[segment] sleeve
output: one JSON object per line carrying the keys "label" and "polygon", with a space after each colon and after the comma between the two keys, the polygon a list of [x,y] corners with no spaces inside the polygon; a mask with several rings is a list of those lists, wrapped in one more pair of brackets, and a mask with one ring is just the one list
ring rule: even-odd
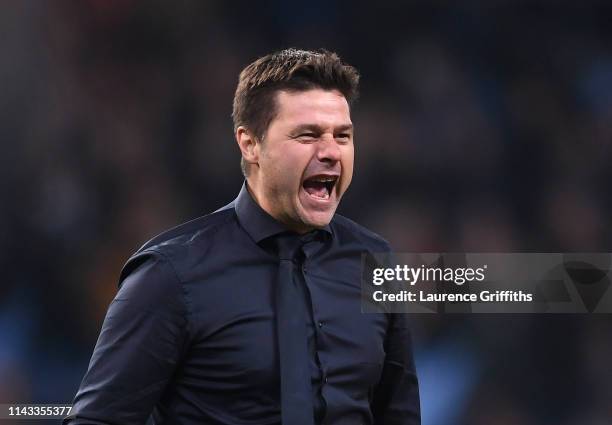
{"label": "sleeve", "polygon": [[64,421],[64,425],[93,424],[145,424],[154,407],[173,375],[187,338],[187,310],[181,285],[171,264],[161,254],[153,252],[143,252],[129,261],[123,271],[129,270],[108,310],[87,371],[76,395],[71,413]]}
{"label": "sleeve", "polygon": [[410,333],[407,323],[407,316],[403,314],[390,314],[390,325],[385,344],[386,355],[380,380],[375,390],[372,406],[372,410],[375,425],[421,425],[419,388],[412,351],[412,345]]}
{"label": "sleeve", "polygon": [[[380,380],[375,389],[372,404],[372,412],[375,425],[421,425],[419,388],[416,372],[410,331],[406,314],[398,313],[386,313],[389,319],[384,345],[385,353],[385,359]],[[387,257],[383,259],[385,267],[392,267],[397,264],[397,259],[386,240],[382,251],[387,253]]]}

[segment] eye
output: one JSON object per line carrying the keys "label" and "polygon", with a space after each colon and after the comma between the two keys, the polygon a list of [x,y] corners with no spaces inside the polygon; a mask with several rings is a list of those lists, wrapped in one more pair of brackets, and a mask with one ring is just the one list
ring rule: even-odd
{"label": "eye", "polygon": [[312,132],[304,132],[306,133],[301,133],[294,137],[297,139],[303,141],[313,141],[317,139],[318,139],[319,136],[316,134]]}
{"label": "eye", "polygon": [[336,136],[336,140],[337,138],[340,142],[345,143],[349,142],[351,138],[351,135],[348,133],[341,133]]}

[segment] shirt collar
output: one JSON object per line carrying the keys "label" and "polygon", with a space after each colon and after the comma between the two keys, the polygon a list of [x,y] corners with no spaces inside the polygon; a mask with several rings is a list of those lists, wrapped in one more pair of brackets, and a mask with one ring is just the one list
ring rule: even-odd
{"label": "shirt collar", "polygon": [[[245,181],[237,197],[233,203],[239,221],[241,225],[253,240],[257,243],[271,236],[288,231],[286,227],[271,216],[259,206],[250,193],[247,186],[247,182]],[[327,236],[333,235],[329,224],[317,231]]]}

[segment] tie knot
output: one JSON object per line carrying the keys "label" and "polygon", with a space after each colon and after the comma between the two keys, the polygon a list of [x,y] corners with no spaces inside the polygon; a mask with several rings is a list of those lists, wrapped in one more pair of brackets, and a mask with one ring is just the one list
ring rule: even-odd
{"label": "tie knot", "polygon": [[290,233],[283,233],[274,238],[274,239],[277,250],[278,255],[280,260],[294,260],[298,255],[302,247],[303,242],[300,236],[296,234]]}

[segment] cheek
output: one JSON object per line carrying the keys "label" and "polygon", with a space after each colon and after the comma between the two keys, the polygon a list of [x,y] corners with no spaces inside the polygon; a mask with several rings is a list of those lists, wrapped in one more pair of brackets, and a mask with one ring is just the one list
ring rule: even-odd
{"label": "cheek", "polygon": [[291,186],[296,180],[300,180],[304,170],[308,163],[311,153],[308,145],[297,145],[294,143],[280,144],[277,148],[268,150],[264,155],[264,164],[268,170],[267,175],[273,175],[279,179],[284,183]]}
{"label": "cheek", "polygon": [[291,175],[296,175],[301,176],[301,175],[308,164],[313,155],[312,145],[289,143],[284,147],[286,148],[279,152],[279,156],[277,159],[287,171]]}
{"label": "cheek", "polygon": [[342,162],[343,184],[344,188],[348,187],[352,179],[353,170],[354,162],[354,149],[352,145],[346,147],[342,154]]}

